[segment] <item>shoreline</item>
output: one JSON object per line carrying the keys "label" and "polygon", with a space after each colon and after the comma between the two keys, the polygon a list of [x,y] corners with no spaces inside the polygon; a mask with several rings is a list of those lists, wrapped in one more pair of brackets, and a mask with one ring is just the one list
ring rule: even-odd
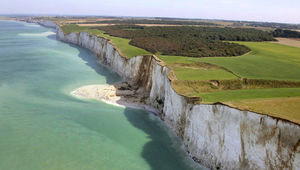
{"label": "shoreline", "polygon": [[[167,67],[156,60],[154,56],[138,56],[128,59],[122,57],[118,50],[106,39],[85,32],[65,34],[57,24],[57,39],[69,43],[73,43],[91,50],[101,61],[101,63],[120,75],[123,79],[135,82],[135,84],[129,85],[134,93],[121,94],[131,99],[141,92],[139,99],[143,99],[143,103],[152,106],[160,111],[158,115],[182,140],[186,151],[194,161],[210,169],[248,169],[251,167],[256,167],[260,169],[266,169],[274,167],[284,168],[287,164],[291,168],[299,166],[300,156],[299,139],[299,125],[273,117],[248,111],[243,111],[220,103],[208,104],[194,104],[187,98],[176,93],[171,85],[171,81],[168,77],[169,71]],[[268,143],[268,146],[257,145],[258,142],[264,144]],[[274,148],[275,153],[269,153],[269,150]],[[120,104],[119,99],[115,103]],[[279,150],[275,148],[281,147]],[[114,93],[117,94],[118,90]]]}
{"label": "shoreline", "polygon": [[104,102],[104,103],[124,108],[128,108],[141,109],[152,113],[156,115],[160,112],[156,109],[147,104],[147,101],[143,100],[138,100],[142,97],[143,97],[141,93],[137,94],[133,89],[126,88],[124,91],[125,86],[129,84],[126,82],[121,82],[112,85],[106,84],[96,84],[83,86],[76,89],[71,92],[70,94],[75,97],[79,98],[88,99],[92,99]]}

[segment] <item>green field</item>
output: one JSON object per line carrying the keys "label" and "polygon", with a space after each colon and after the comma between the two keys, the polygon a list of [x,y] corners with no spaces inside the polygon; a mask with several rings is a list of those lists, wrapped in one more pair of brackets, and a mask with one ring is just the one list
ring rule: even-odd
{"label": "green field", "polygon": [[253,112],[261,113],[276,117],[282,118],[300,124],[300,116],[299,112],[300,108],[300,97],[285,97],[283,98],[271,98],[253,99],[245,100],[230,102],[225,102],[225,104],[227,104],[233,107],[237,107],[241,109],[255,111]]}
{"label": "green field", "polygon": [[215,80],[220,79],[221,76],[223,80],[233,79],[236,79],[237,77],[229,72],[222,69],[215,69],[211,70],[199,69],[188,68],[180,67],[174,67],[173,69],[176,75],[176,78],[180,80]]}
{"label": "green field", "polygon": [[300,88],[270,88],[261,89],[252,89],[232,90],[221,91],[209,93],[198,93],[194,94],[197,96],[201,96],[202,97],[204,102],[207,103],[223,102],[234,101],[238,101],[248,99],[255,99],[268,98],[289,97],[293,97],[300,96]]}
{"label": "green field", "polygon": [[[204,62],[214,64],[225,68],[242,78],[269,80],[277,80],[300,81],[300,48],[293,47],[265,42],[238,42],[249,47],[252,51],[251,53],[237,57],[222,57],[190,58],[179,56],[158,56],[169,65],[178,65],[177,63],[185,63],[185,65],[192,65],[196,63]],[[245,89],[227,90],[215,92],[211,92],[205,93],[192,91],[194,92],[189,93],[185,90],[190,89],[198,89],[199,84],[193,83],[181,85],[181,87],[174,85],[173,87],[179,92],[191,96],[198,96],[202,98],[204,102],[212,103],[215,102],[223,102],[243,100],[247,99],[264,98],[286,97],[291,96],[300,96],[300,89],[294,88],[280,88],[264,89],[260,88],[256,89]],[[234,78],[234,75],[227,71],[222,69],[214,70],[205,70],[186,68],[179,68],[174,66],[173,69],[178,80],[224,80]]]}
{"label": "green field", "polygon": [[83,32],[87,32],[92,35],[96,35],[100,37],[103,37],[112,41],[110,42],[115,45],[119,50],[123,56],[125,56],[129,58],[139,55],[148,55],[152,53],[148,52],[147,51],[137,47],[128,44],[130,40],[122,38],[116,37],[111,36],[107,34],[104,34],[104,31],[97,29],[93,29],[93,27],[80,27],[74,24],[67,24],[69,25],[64,25],[61,27],[64,33],[68,34],[72,32],[78,32],[76,33]]}
{"label": "green field", "polygon": [[[237,42],[247,46],[253,51],[248,54],[237,57],[216,57],[194,58],[190,58],[179,56],[158,56],[168,64],[179,63],[186,63],[205,62],[218,65],[226,68],[234,73],[240,77],[256,79],[291,80],[296,81],[300,81],[300,48],[277,44],[270,43],[266,42]],[[222,73],[219,78],[223,80]]]}

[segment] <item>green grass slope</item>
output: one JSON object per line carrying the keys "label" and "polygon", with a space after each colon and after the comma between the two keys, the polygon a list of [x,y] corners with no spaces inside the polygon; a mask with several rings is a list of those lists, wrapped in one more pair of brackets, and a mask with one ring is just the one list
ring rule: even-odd
{"label": "green grass slope", "polygon": [[228,90],[215,92],[207,93],[197,93],[194,95],[202,97],[204,102],[209,103],[221,102],[238,101],[248,99],[257,99],[268,98],[289,97],[293,97],[300,96],[300,88],[268,88],[264,89],[250,89],[232,90]]}
{"label": "green grass slope", "polygon": [[182,80],[217,80],[221,78],[221,79],[226,80],[232,79],[236,79],[237,77],[229,72],[222,69],[214,69],[210,70],[200,69],[187,68],[181,67],[174,67],[173,69],[177,78],[177,79]]}

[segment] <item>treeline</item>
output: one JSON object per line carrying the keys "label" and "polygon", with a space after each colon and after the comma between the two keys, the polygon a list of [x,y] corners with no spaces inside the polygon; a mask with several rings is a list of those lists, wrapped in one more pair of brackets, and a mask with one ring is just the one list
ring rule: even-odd
{"label": "treeline", "polygon": [[149,37],[147,38],[135,38],[129,42],[130,44],[144,49],[153,53],[159,53],[163,55],[175,55],[179,56],[200,57],[205,57],[228,56],[238,56],[246,53],[251,50],[245,46],[237,44],[225,42],[217,41],[205,40],[201,40],[193,38],[187,39],[189,38],[177,39],[170,39],[159,37]]}
{"label": "treeline", "polygon": [[288,30],[279,29],[277,29],[272,32],[272,33],[274,37],[278,37],[293,38],[300,38],[300,32],[296,31]]}
{"label": "treeline", "polygon": [[229,56],[236,56],[244,54],[251,50],[247,47],[236,43],[224,42],[225,41],[270,41],[274,39],[271,33],[253,29],[230,28],[208,27],[146,27],[133,25],[114,25],[116,26],[97,27],[100,29],[113,36],[121,37],[131,39],[130,44],[144,49],[153,53],[159,53],[165,55],[175,55],[195,57]]}
{"label": "treeline", "polygon": [[96,24],[94,23],[103,24],[118,24],[127,25],[144,24],[153,24],[170,25],[196,25],[213,26],[219,26],[219,24],[212,23],[208,22],[192,21],[187,21],[169,20],[162,20],[154,19],[156,20],[144,19],[127,19],[125,20],[108,20],[89,22],[83,22],[81,23],[88,24]]}

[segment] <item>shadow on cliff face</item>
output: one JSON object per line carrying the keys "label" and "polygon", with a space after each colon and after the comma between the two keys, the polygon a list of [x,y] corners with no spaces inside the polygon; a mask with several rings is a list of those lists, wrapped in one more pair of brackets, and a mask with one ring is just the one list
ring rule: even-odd
{"label": "shadow on cliff face", "polygon": [[159,119],[158,117],[150,113],[136,109],[126,108],[124,112],[125,116],[132,125],[141,130],[145,132],[151,140],[144,145],[141,155],[148,163],[152,170],[174,170],[203,169],[190,159],[182,149],[180,149],[182,146],[178,139],[175,135],[171,134],[170,129],[165,126]]}
{"label": "shadow on cliff face", "polygon": [[108,84],[112,84],[116,83],[116,80],[120,80],[120,77],[115,73],[111,71],[103,66],[100,65],[97,61],[97,59],[95,55],[91,52],[84,48],[77,45],[69,44],[70,46],[78,49],[79,51],[79,52],[78,56],[87,63],[85,64],[87,65],[93,69],[99,74],[105,77],[106,79],[106,83]]}
{"label": "shadow on cliff face", "polygon": [[[116,80],[120,80],[121,79],[117,74],[102,66],[97,62],[97,59],[95,55],[87,49],[84,48],[70,43],[65,43],[72,47],[76,48],[79,52],[78,57],[80,57],[82,60],[86,62],[86,64],[99,74],[105,77],[106,79],[106,83],[109,84],[113,84],[117,82]],[[57,40],[56,37],[56,35],[49,35],[48,38],[53,40]]]}
{"label": "shadow on cliff face", "polygon": [[99,74],[103,76],[105,76],[107,85],[108,84],[113,84],[117,82],[115,81],[121,78],[115,73],[114,73],[108,69],[103,66],[102,66],[97,62],[97,58],[96,57],[93,53],[86,49],[77,45],[71,44],[69,44],[70,46],[78,49],[79,51],[78,57],[79,57],[84,61],[86,62],[86,66],[87,65],[97,72]]}

